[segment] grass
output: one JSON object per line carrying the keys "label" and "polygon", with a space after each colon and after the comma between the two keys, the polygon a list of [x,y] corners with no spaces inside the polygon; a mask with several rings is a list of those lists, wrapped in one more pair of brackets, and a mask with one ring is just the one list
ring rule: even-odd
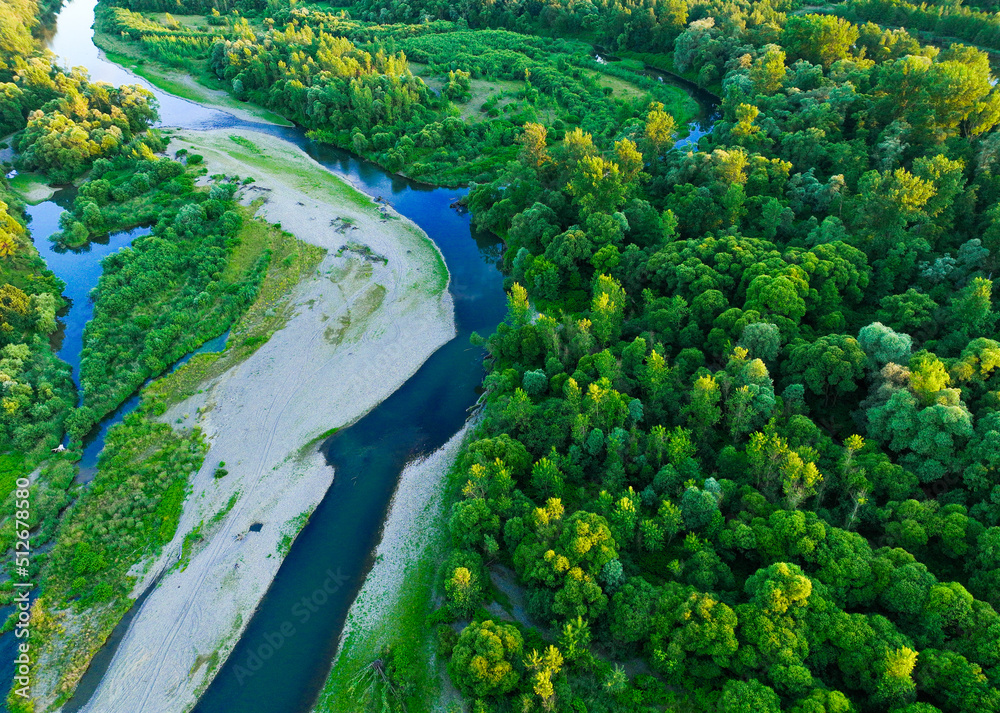
{"label": "grass", "polygon": [[[226,350],[220,353],[197,354],[173,374],[150,385],[143,396],[156,401],[156,409],[160,414],[169,406],[195,394],[202,385],[248,357],[286,324],[292,313],[292,307],[285,299],[287,292],[302,279],[313,274],[325,253],[321,248],[304,243],[279,227],[253,217],[257,204],[241,209],[244,219],[239,244],[228,262],[223,278],[241,274],[267,250],[270,255],[269,266],[256,301],[231,330]],[[264,173],[278,176],[288,186],[326,203],[342,202],[374,216],[380,215],[380,208],[367,196],[319,165],[296,153],[257,144],[239,135],[220,136],[184,135],[185,148],[199,152],[219,151],[249,168],[258,168]],[[412,224],[402,223],[403,228],[431,252],[436,277],[424,284],[434,294],[441,293],[448,284],[449,274],[441,254],[427,236]]]}
{"label": "grass", "polygon": [[[685,72],[678,71],[674,66],[672,53],[646,53],[621,50],[617,54],[624,59],[637,60],[663,72],[675,75],[697,84],[697,73],[692,70]],[[722,91],[721,80],[716,80],[703,89],[721,98]],[[674,88],[686,96],[685,92],[678,88]]]}
{"label": "grass", "polygon": [[433,666],[434,638],[425,621],[433,609],[432,597],[441,549],[439,545],[426,549],[419,560],[412,565],[395,601],[383,603],[381,620],[373,627],[349,634],[327,680],[315,709],[316,713],[332,713],[355,709],[357,703],[349,696],[348,687],[358,671],[380,655],[382,644],[389,643],[397,667],[405,670],[410,680],[408,688],[416,693],[405,702],[408,713],[418,713],[431,710],[438,695],[438,682]]}
{"label": "grass", "polygon": [[[193,15],[171,14],[173,18],[183,29],[197,31],[207,31],[211,29],[207,24],[206,16],[202,15]],[[166,17],[168,13],[164,13],[151,12],[145,14],[146,17],[159,23],[165,27],[169,26]]]}
{"label": "grass", "polygon": [[[511,103],[517,95],[525,89],[525,82],[517,80],[489,79],[470,79],[470,98],[468,102],[454,105],[460,110],[462,119],[478,119],[485,118],[486,114],[482,111],[482,106],[493,97],[498,97],[497,110],[502,109],[504,105]],[[412,61],[408,63],[412,73],[422,79],[428,87],[437,92],[441,91],[447,82],[447,74],[431,74],[428,65]]]}
{"label": "grass", "polygon": [[190,561],[190,557],[193,552],[195,545],[203,540],[213,531],[215,527],[232,509],[238,500],[240,493],[236,492],[230,498],[226,506],[212,517],[206,526],[203,521],[186,534],[183,542],[181,556],[173,567],[181,571],[185,570]]}
{"label": "grass", "polygon": [[[185,136],[186,141],[200,151],[218,150],[250,168],[257,168],[266,173],[280,176],[283,183],[316,199],[328,203],[341,201],[371,216],[380,217],[380,207],[372,201],[371,197],[361,192],[323,167],[296,153],[273,149],[268,145],[261,146],[248,140],[238,141],[232,135],[227,138],[198,136]],[[440,252],[433,243],[420,229],[409,223],[403,223],[407,231],[427,249],[433,253],[433,257],[436,280],[429,284],[432,295],[447,288],[449,273]],[[272,260],[280,259],[276,253]]]}
{"label": "grass", "polygon": [[[354,627],[345,638],[314,711],[318,713],[338,713],[359,708],[359,702],[352,699],[348,690],[352,681],[360,670],[382,654],[383,647],[389,646],[396,677],[405,678],[405,690],[409,692],[402,702],[407,713],[426,713],[442,709],[439,671],[436,655],[436,631],[426,623],[435,606],[436,588],[439,567],[446,548],[446,517],[449,500],[442,491],[431,523],[423,529],[434,533],[431,540],[411,562],[394,598],[368,607],[369,611],[378,612],[376,621],[367,621],[364,628]],[[438,486],[443,492],[447,490],[453,472],[447,477],[442,477]],[[363,588],[359,600],[366,595]],[[457,466],[457,462],[452,464],[452,472]]]}
{"label": "grass", "polygon": [[25,454],[17,452],[0,455],[0,502],[4,499],[13,491],[17,478],[27,475],[30,470],[27,466]]}
{"label": "grass", "polygon": [[314,453],[317,447],[328,438],[336,433],[341,429],[340,425],[329,429],[320,434],[309,441],[300,448],[298,452],[298,458],[302,459]]}
{"label": "grass", "polygon": [[163,91],[178,97],[224,110],[241,111],[277,125],[294,126],[288,120],[273,112],[253,104],[241,102],[229,95],[224,84],[214,77],[186,74],[144,58],[138,46],[102,32],[94,32],[94,43],[103,51],[109,60],[124,67]]}
{"label": "grass", "polygon": [[244,137],[236,135],[231,135],[229,138],[234,142],[255,154],[260,154],[263,152],[251,141]]}
{"label": "grass", "polygon": [[284,558],[290,550],[294,540],[304,527],[308,521],[312,510],[302,512],[302,513],[285,523],[281,531],[281,538],[278,544],[277,552],[280,557]]}
{"label": "grass", "polygon": [[447,288],[450,278],[450,274],[445,261],[441,252],[431,240],[422,233],[422,231],[414,226],[407,226],[410,230],[418,239],[427,241],[432,252],[433,256],[433,267],[434,271],[437,276],[437,281],[432,285],[428,285],[429,289],[429,294],[434,295],[442,292]]}
{"label": "grass", "polygon": [[605,74],[601,72],[595,72],[592,76],[601,86],[611,88],[613,96],[621,99],[630,100],[649,96],[649,92],[625,80]]}
{"label": "grass", "polygon": [[254,145],[254,151],[239,141],[234,148],[232,145],[221,147],[208,138],[204,143],[207,149],[215,148],[238,160],[249,168],[257,168],[269,174],[280,174],[285,184],[317,199],[329,202],[333,199],[344,201],[365,212],[374,215],[378,213],[378,208],[367,195],[359,191],[321,166],[305,160],[301,156],[266,150]]}
{"label": "grass", "polygon": [[8,182],[10,186],[27,204],[36,205],[50,199],[55,190],[49,186],[46,180],[39,174],[30,173],[25,172],[19,174]]}
{"label": "grass", "polygon": [[252,208],[241,208],[244,224],[240,234],[240,242],[226,267],[227,273],[240,274],[266,251],[270,252],[269,266],[256,300],[233,327],[225,351],[197,354],[175,372],[150,384],[142,395],[161,413],[170,405],[177,403],[196,393],[201,385],[247,358],[288,322],[293,308],[286,300],[287,294],[294,285],[314,272],[324,253],[323,249],[300,242],[289,233],[252,216]]}

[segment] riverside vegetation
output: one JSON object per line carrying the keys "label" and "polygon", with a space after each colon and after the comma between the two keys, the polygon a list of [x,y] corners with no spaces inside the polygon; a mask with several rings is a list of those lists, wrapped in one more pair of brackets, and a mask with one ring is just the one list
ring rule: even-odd
{"label": "riverside vegetation", "polygon": [[[74,484],[79,443],[92,427],[150,379],[208,339],[227,331],[264,294],[273,305],[286,274],[306,274],[320,257],[278,229],[252,218],[233,198],[242,181],[235,177],[214,176],[210,188],[195,188],[195,179],[204,172],[196,155],[174,160],[161,155],[167,141],[150,128],[157,118],[155,102],[143,88],[90,83],[85,74],[60,70],[43,55],[30,31],[50,19],[55,6],[16,3],[0,7],[0,125],[0,134],[13,134],[16,167],[57,183],[83,178],[72,208],[61,219],[62,230],[50,239],[75,248],[98,236],[140,225],[152,225],[152,232],[107,258],[94,296],[94,317],[85,330],[81,370],[82,404],[67,365],[55,357],[49,337],[55,330],[57,312],[65,306],[61,282],[46,268],[28,234],[22,203],[4,179],[0,179],[0,432],[0,498],[8,499],[15,479],[36,469],[30,523],[33,547],[54,544],[32,557],[30,577],[39,583],[40,594],[32,609],[34,652],[48,654],[64,700],[109,632],[132,603],[133,566],[173,538],[187,491],[187,477],[200,467],[206,447],[198,430],[179,432],[154,418],[165,408],[172,390],[167,381],[156,382],[158,394],[108,432],[94,481],[86,488]],[[238,331],[245,339],[235,349],[243,359],[266,339],[260,308]],[[6,516],[0,526],[0,548],[8,552],[14,542],[13,521]],[[32,710],[32,703],[11,695],[10,710]],[[67,641],[63,622],[68,612],[76,616],[73,636]],[[59,456],[49,452],[68,434],[71,448]],[[0,589],[4,598],[13,596],[10,578]]]}
{"label": "riverside vegetation", "polygon": [[[992,15],[958,5],[861,2],[807,9],[795,1],[637,0],[586,4],[364,0],[348,9],[302,3],[121,0],[101,8],[98,28],[133,52],[222,81],[236,97],[261,104],[395,171],[438,183],[475,182],[467,202],[478,225],[505,237],[511,308],[504,324],[480,341],[488,350],[485,404],[480,422],[450,476],[447,539],[435,587],[426,586],[377,660],[353,674],[357,705],[380,710],[429,710],[440,693],[423,631],[472,711],[668,711],[1000,711],[1000,460],[1000,345],[991,279],[1000,249],[1000,105],[986,52],[945,38],[993,46]],[[681,74],[721,95],[721,117],[699,150],[673,148],[691,105],[632,71],[638,64],[597,65],[585,41]],[[147,427],[136,438],[158,439],[165,458],[196,459],[200,441]],[[160,505],[121,524],[170,522],[172,483],[154,474]],[[74,566],[92,567],[91,544],[65,525]],[[84,197],[63,233],[88,230]],[[18,323],[23,342],[46,329],[38,316]],[[58,285],[49,280],[33,301],[58,304]],[[629,83],[640,91],[619,97],[607,77]],[[67,415],[43,422],[57,434]],[[892,16],[893,29],[866,21]],[[443,604],[426,618],[437,590]],[[80,589],[88,602],[108,595]],[[65,577],[52,590],[74,591]]]}

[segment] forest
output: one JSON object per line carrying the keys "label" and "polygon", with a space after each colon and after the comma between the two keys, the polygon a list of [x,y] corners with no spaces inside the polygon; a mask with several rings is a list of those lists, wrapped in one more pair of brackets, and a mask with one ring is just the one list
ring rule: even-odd
{"label": "forest", "polygon": [[[516,139],[524,123],[541,123],[557,137],[573,126],[581,126],[593,135],[610,141],[620,126],[640,115],[648,95],[671,107],[678,123],[684,127],[698,108],[680,89],[594,61],[590,46],[578,40],[523,35],[505,29],[474,31],[448,20],[416,25],[381,25],[353,20],[342,13],[295,6],[278,9],[266,17],[237,15],[195,25],[136,12],[157,7],[156,3],[132,2],[126,7],[100,5],[97,20],[98,35],[127,40],[143,63],[153,59],[169,68],[189,68],[222,83],[236,98],[268,107],[311,131],[310,136],[369,158],[391,171],[445,185],[488,180],[517,153]],[[615,82],[624,75],[628,82],[615,91]]]}
{"label": "forest", "polygon": [[[992,279],[1000,254],[1000,102],[988,49],[1000,49],[993,4],[856,0],[807,8],[795,0],[601,0],[586,3],[362,0],[351,6],[250,0],[117,0],[99,7],[98,30],[158,63],[222,81],[235,98],[277,110],[319,139],[351,150],[395,172],[439,185],[467,184],[474,225],[504,238],[509,311],[497,331],[474,340],[487,351],[484,404],[453,474],[436,609],[427,621],[437,656],[471,711],[683,711],[828,713],[1000,711],[1000,339]],[[21,165],[63,180],[88,175],[59,235],[70,245],[125,225],[154,224],[152,234],[107,263],[87,341],[82,409],[67,371],[48,347],[62,288],[32,252],[17,198],[0,187],[2,437],[4,459],[85,431],[146,379],[235,320],[253,300],[269,264],[265,255],[239,275],[226,270],[244,220],[231,203],[236,179],[196,191],[197,160],[160,158],[154,108],[138,89],[98,87],[31,54],[31,35],[0,32],[3,127],[15,134]],[[98,481],[60,525],[46,580],[53,597],[80,603],[125,602],[128,566],[144,547],[172,534],[185,473],[198,465],[203,442],[135,416],[110,439]],[[398,640],[386,648],[386,679],[364,692],[358,706],[385,711],[423,705],[431,694],[414,674],[413,642]],[[695,109],[676,89],[635,71],[647,65],[676,74],[719,96],[719,117],[698,144],[679,144]],[[497,615],[509,603],[507,572],[523,602],[523,618]],[[592,47],[608,48],[623,62],[599,65]],[[41,531],[56,532],[61,490]],[[53,482],[65,482],[67,464],[48,465]],[[31,7],[21,19],[28,28],[45,12]],[[118,489],[140,495],[127,504],[114,497]],[[4,6],[0,29],[16,22]]]}
{"label": "forest", "polygon": [[[928,46],[908,32],[776,4],[688,3],[685,27],[668,34],[657,3],[646,35],[615,34],[616,47],[656,55],[705,84],[721,81],[721,117],[699,151],[674,149],[677,122],[656,103],[609,135],[576,126],[559,134],[534,121],[523,124],[517,159],[472,189],[468,204],[478,225],[505,237],[511,309],[499,331],[486,337],[489,399],[456,481],[449,525],[453,549],[440,575],[448,604],[432,616],[452,680],[478,710],[545,710],[882,711],[1000,710],[997,470],[1000,440],[996,379],[1000,356],[991,278],[998,248],[996,149],[1000,105],[986,52],[966,45]],[[463,19],[472,27],[529,31],[555,25],[562,5],[370,5],[365,19]],[[524,591],[530,626],[494,618],[498,566],[512,569]],[[641,11],[616,5],[598,10],[565,33],[592,31],[608,43],[622,15]]]}

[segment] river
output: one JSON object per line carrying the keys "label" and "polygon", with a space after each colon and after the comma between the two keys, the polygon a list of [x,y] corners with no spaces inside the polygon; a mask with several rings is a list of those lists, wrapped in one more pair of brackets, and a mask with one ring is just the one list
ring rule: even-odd
{"label": "river", "polygon": [[[240,120],[227,113],[168,95],[103,58],[84,28],[92,26],[95,0],[71,0],[61,9],[49,46],[66,66],[85,66],[94,80],[143,85],[157,96],[163,126],[197,130],[236,128],[264,132],[299,146],[329,169],[369,195],[384,197],[396,210],[415,221],[441,249],[451,275],[450,290],[454,299],[457,336],[436,352],[399,390],[359,421],[320,446],[336,473],[334,483],[291,549],[233,653],[197,705],[196,712],[293,713],[310,710],[326,678],[346,614],[368,571],[392,494],[406,462],[437,449],[461,428],[476,401],[483,374],[483,351],[468,344],[471,331],[490,334],[505,314],[506,303],[499,266],[503,247],[496,237],[474,233],[468,216],[450,207],[465,191],[433,188],[394,176],[343,151],[307,140],[302,130]],[[309,629],[300,631],[292,642],[275,653],[260,672],[240,685],[230,670],[266,642],[266,635],[289,616],[293,604],[319,587],[330,569],[347,575],[347,582],[311,619]],[[59,204],[51,201],[33,210],[32,232],[45,259],[73,261],[71,271],[99,271],[99,258],[132,239],[123,233],[84,253],[56,253],[39,239],[51,232],[47,223],[58,219]],[[66,711],[83,709],[107,668],[129,620],[124,620],[83,678]],[[60,354],[78,369],[83,326],[93,310],[85,296],[78,301],[74,294],[74,311],[64,317],[67,336]],[[99,451],[107,428],[135,405],[133,399],[101,425],[95,438],[87,444],[86,467]],[[69,334],[81,336],[70,344]]]}
{"label": "river", "polygon": [[[398,211],[415,221],[442,250],[450,275],[458,335],[434,353],[402,387],[362,419],[328,439],[320,448],[337,473],[332,486],[295,542],[231,656],[197,704],[195,713],[304,713],[310,710],[327,676],[347,612],[372,564],[372,556],[400,473],[407,462],[440,447],[461,428],[477,398],[483,375],[483,351],[468,344],[471,332],[491,333],[507,309],[500,266],[502,245],[495,237],[474,233],[468,216],[450,207],[465,191],[433,188],[394,176],[344,151],[310,141],[302,130],[240,120],[225,112],[168,95],[103,58],[88,33],[97,0],[71,0],[62,8],[48,46],[68,66],[86,66],[93,80],[144,85],[158,98],[162,125],[197,130],[237,128],[266,133],[299,146],[326,167],[369,195],[382,196]],[[293,640],[268,656],[265,666],[241,683],[232,669],[247,662],[268,643],[268,637],[290,618],[295,603],[320,589],[330,570],[347,575],[347,582],[310,619],[310,628],[298,630]],[[66,711],[83,710],[112,659],[116,646],[129,622],[126,618],[84,676]],[[79,338],[88,315],[85,296],[80,309],[65,316],[66,332],[61,353],[78,371]],[[82,254],[43,252],[47,259],[78,261],[92,271],[103,253],[126,244],[132,237],[120,234]],[[58,217],[58,203],[50,202],[34,209],[32,229],[37,243],[45,222]],[[86,466],[97,456],[112,415],[87,445]],[[694,140],[707,127],[691,126]],[[135,404],[129,401],[116,414],[118,418]]]}

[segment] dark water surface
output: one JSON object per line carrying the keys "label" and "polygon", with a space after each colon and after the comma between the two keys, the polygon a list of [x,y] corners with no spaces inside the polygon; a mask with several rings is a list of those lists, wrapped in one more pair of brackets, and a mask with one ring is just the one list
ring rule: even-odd
{"label": "dark water surface", "polygon": [[[194,129],[237,128],[261,131],[296,144],[335,173],[370,195],[381,197],[420,226],[441,249],[450,272],[458,335],[436,352],[398,391],[352,426],[331,437],[321,448],[336,472],[334,483],[291,549],[234,652],[195,708],[198,713],[296,713],[310,709],[327,675],[347,611],[368,572],[388,506],[403,466],[415,457],[435,451],[461,428],[477,398],[483,374],[482,351],[469,345],[470,332],[491,333],[507,308],[499,266],[502,247],[496,237],[472,233],[469,217],[449,208],[465,191],[431,188],[394,176],[343,151],[309,141],[301,130],[250,122],[163,93],[101,58],[84,28],[92,24],[95,0],[72,0],[61,10],[50,46],[69,66],[85,66],[94,80],[143,84],[158,97],[163,125]],[[83,678],[69,709],[83,708],[110,663],[126,622]]]}
{"label": "dark water surface", "polygon": [[[697,150],[699,140],[704,136],[711,134],[714,123],[720,118],[719,103],[720,98],[680,75],[665,71],[644,63],[642,71],[637,73],[657,80],[662,83],[679,88],[688,94],[698,104],[698,113],[687,125],[688,135],[678,139],[675,145],[678,149]],[[614,63],[622,61],[606,48],[599,45],[593,45],[592,55],[599,64]]]}

